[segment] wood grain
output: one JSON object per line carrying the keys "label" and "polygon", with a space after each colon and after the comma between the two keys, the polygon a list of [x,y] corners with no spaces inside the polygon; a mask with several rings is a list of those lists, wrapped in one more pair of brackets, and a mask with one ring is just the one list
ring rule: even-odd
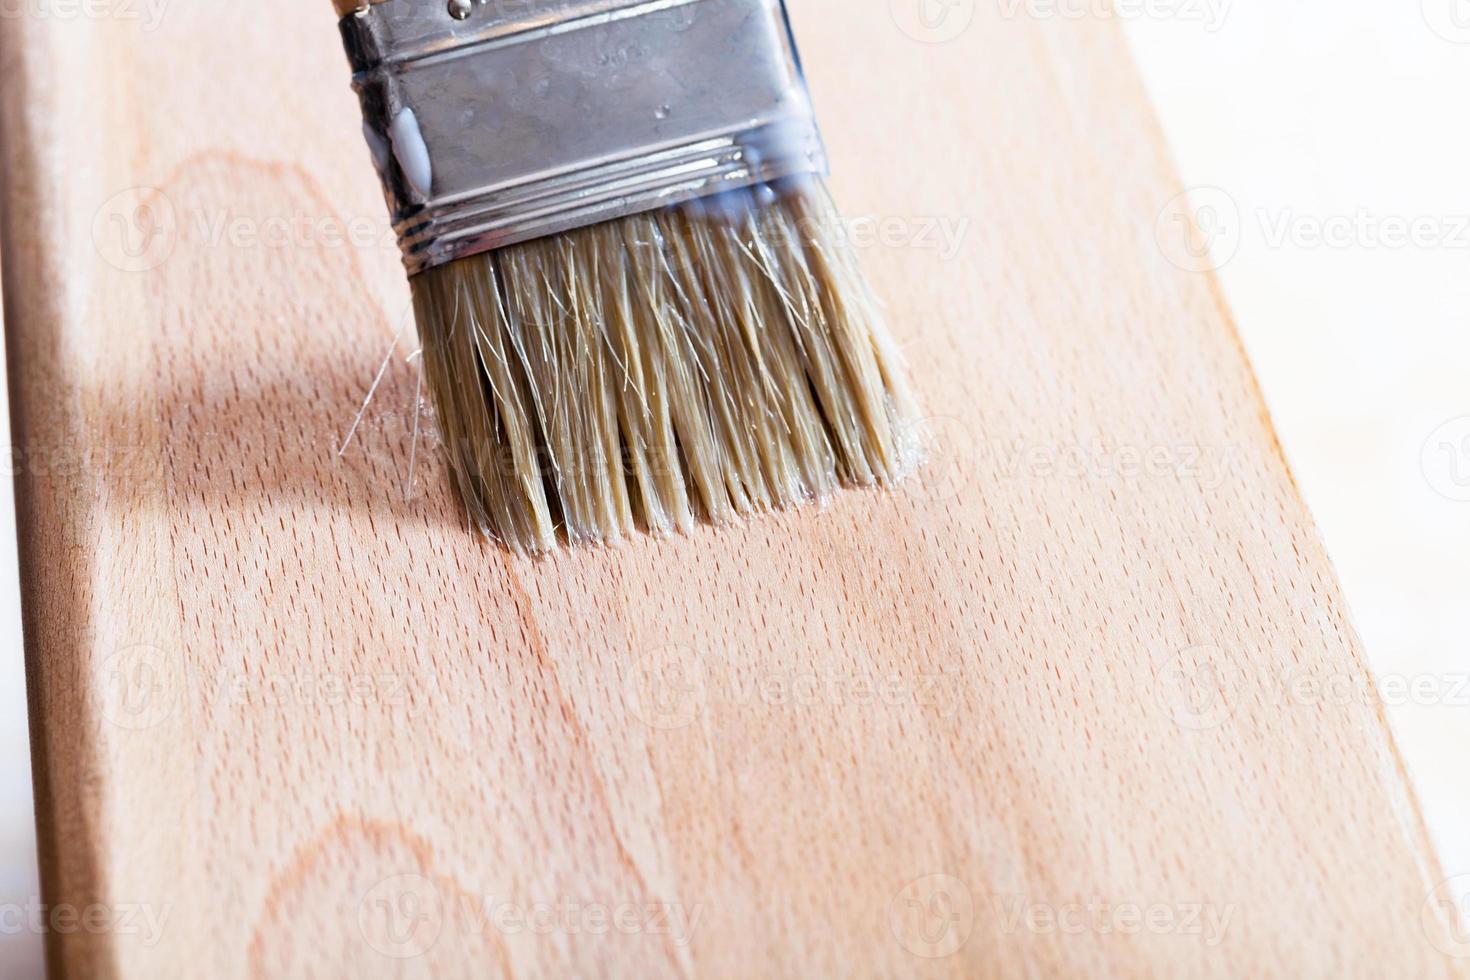
{"label": "wood grain", "polygon": [[858,222],[859,244],[931,416],[932,458],[924,477],[899,494],[848,492],[833,504],[676,539],[521,561],[468,532],[433,453],[413,455],[415,368],[402,341],[349,449],[335,454],[406,314],[407,300],[324,3],[168,4],[160,20],[21,18],[0,22],[3,241],[28,657],[48,902],[102,906],[91,926],[50,930],[53,971],[76,977],[597,976],[1459,976],[1436,863],[1378,706],[1312,695],[1331,680],[1366,681],[1364,662],[1330,565],[1292,481],[1213,276],[1181,268],[1160,211],[1181,189],[1113,21],[1018,17],[981,3],[969,28],[942,44],[913,38],[902,4],[799,0],[792,9],[834,158],[838,199]]}

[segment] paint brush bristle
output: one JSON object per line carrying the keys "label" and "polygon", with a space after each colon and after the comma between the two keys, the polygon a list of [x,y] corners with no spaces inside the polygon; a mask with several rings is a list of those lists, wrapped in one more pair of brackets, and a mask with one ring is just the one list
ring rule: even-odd
{"label": "paint brush bristle", "polygon": [[915,464],[914,413],[894,346],[848,244],[839,215],[819,179],[807,178],[735,191],[462,258],[411,277],[427,381],[451,469],[471,518],[481,529],[519,550],[544,553],[563,537],[571,543],[612,541],[642,528],[659,535],[690,529],[699,518],[725,524],[739,516],[825,497],[841,485],[891,484]]}

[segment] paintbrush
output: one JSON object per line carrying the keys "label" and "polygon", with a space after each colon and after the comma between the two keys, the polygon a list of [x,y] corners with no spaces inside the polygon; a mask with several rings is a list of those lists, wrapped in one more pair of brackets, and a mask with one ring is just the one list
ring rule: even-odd
{"label": "paintbrush", "polygon": [[569,542],[610,541],[641,528],[661,535],[828,495],[842,485],[892,484],[914,463],[913,413],[897,355],[823,181],[827,165],[784,5],[773,0],[335,0],[364,126],[408,270],[428,389],[451,470],[473,524],[515,548],[536,553]]}

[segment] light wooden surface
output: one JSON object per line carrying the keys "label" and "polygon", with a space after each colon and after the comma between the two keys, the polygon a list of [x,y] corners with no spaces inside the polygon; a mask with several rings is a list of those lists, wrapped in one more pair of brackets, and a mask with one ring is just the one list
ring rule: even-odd
{"label": "light wooden surface", "polygon": [[104,906],[93,924],[51,933],[53,969],[72,976],[1458,976],[1444,889],[1380,711],[1311,691],[1365,670],[1333,573],[1290,478],[1213,278],[1181,269],[1161,209],[1180,189],[1114,24],[1029,19],[981,4],[969,29],[943,45],[914,40],[884,4],[799,0],[793,11],[848,213],[885,219],[863,258],[891,311],[936,435],[927,476],[900,494],[848,493],[833,504],[682,539],[520,561],[468,534],[432,453],[407,491],[415,370],[402,343],[348,453],[335,454],[408,308],[325,4],[170,4],[153,32],[133,18],[6,20],[0,27],[3,242],[28,652],[48,902]]}

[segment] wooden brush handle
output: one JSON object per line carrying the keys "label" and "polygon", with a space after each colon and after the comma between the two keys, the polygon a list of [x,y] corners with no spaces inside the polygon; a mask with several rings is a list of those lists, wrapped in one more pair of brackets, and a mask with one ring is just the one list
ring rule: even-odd
{"label": "wooden brush handle", "polygon": [[339,17],[347,15],[366,8],[372,4],[387,2],[387,0],[332,0],[335,10]]}

